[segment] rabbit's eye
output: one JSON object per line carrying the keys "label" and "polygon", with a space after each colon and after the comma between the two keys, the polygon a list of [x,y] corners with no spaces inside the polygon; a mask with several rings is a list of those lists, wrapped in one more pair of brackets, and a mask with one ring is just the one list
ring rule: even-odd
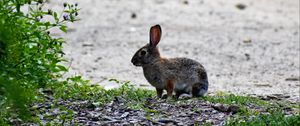
{"label": "rabbit's eye", "polygon": [[146,54],[146,51],[143,50],[143,52],[142,50],[140,54],[143,56]]}

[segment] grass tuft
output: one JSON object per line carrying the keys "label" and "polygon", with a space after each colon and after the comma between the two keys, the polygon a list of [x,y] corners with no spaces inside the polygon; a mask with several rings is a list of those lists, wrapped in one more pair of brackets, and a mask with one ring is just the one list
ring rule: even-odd
{"label": "grass tuft", "polygon": [[[173,105],[187,105],[194,100],[202,100],[207,101],[213,104],[218,104],[216,103],[231,105],[236,105],[240,107],[240,111],[226,120],[225,125],[241,125],[245,126],[252,125],[299,125],[300,116],[295,114],[285,114],[284,108],[290,107],[295,108],[295,104],[293,107],[287,102],[278,102],[264,101],[259,99],[255,97],[234,95],[236,94],[220,93],[220,92],[215,95],[209,95],[204,97],[191,99],[175,100],[174,99],[164,101]],[[154,90],[150,90],[137,88],[131,85],[129,81],[119,81],[115,79],[111,79],[111,81],[120,84],[120,88],[108,90],[105,90],[102,86],[89,85],[89,81],[83,80],[79,76],[68,78],[64,83],[68,83],[63,85],[65,86],[53,87],[54,95],[55,99],[64,99],[83,100],[87,100],[96,106],[99,106],[107,104],[116,99],[126,101],[124,105],[129,108],[134,109],[143,110],[145,113],[145,117],[150,120],[152,116],[163,116],[159,111],[145,106],[149,106],[149,102],[148,99],[153,99],[157,96]],[[60,118],[67,119],[71,117],[67,115],[65,115]],[[209,125],[209,123],[205,123],[205,125]]]}

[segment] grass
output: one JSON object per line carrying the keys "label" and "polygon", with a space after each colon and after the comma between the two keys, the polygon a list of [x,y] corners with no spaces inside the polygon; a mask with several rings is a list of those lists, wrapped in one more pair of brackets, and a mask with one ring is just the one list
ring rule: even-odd
{"label": "grass", "polygon": [[217,94],[213,96],[207,96],[203,97],[204,100],[209,101],[215,103],[231,104],[244,105],[249,105],[251,104],[265,106],[269,104],[265,101],[259,99],[255,97],[243,96],[241,96],[233,94],[229,94],[221,92],[217,92]]}
{"label": "grass", "polygon": [[290,126],[299,125],[300,123],[300,118],[299,114],[297,115],[289,116],[285,116],[280,108],[276,108],[273,110],[269,112],[271,113],[267,114],[261,114],[257,116],[238,116],[228,120],[225,125],[232,126],[230,125],[248,126]]}
{"label": "grass", "polygon": [[[167,100],[166,102],[176,105],[184,104],[188,104],[189,101],[196,100],[201,100],[208,101],[212,103],[218,103],[230,105],[236,105],[240,107],[240,112],[229,118],[227,120],[224,124],[229,126],[234,125],[239,125],[243,126],[254,125],[298,125],[300,124],[299,119],[300,121],[299,110],[297,114],[286,116],[283,111],[284,108],[288,107],[296,109],[299,109],[299,105],[291,104],[287,102],[276,102],[264,101],[259,99],[255,97],[243,96],[219,92],[215,95],[210,95],[200,98],[191,99],[187,100]],[[146,114],[146,118],[150,118],[151,115],[158,116],[160,113],[156,110],[144,107],[146,103],[147,98],[156,98],[156,93],[152,90],[142,89],[131,86],[129,81],[122,82],[115,79],[113,79],[110,81],[120,84],[120,88],[116,89],[106,90],[100,86],[92,85],[94,86],[89,85],[89,81],[82,80],[80,76],[71,78],[67,79],[68,80],[62,83],[68,83],[63,86],[57,87],[53,87],[53,95],[55,99],[60,99],[87,100],[93,103],[93,105],[98,106],[104,105],[119,97],[126,101],[125,106],[133,109],[137,109],[144,110]],[[59,118],[63,119],[68,119],[72,118],[72,112],[64,108],[67,113]],[[261,108],[264,112],[259,111],[254,109],[248,106],[256,106]],[[43,100],[39,100],[39,102],[43,102]],[[55,105],[59,106],[60,105],[54,104]]]}
{"label": "grass", "polygon": [[[285,107],[290,107],[295,109],[299,109],[299,106],[292,104],[288,102],[280,101],[269,101],[269,102],[261,100],[255,97],[243,96],[236,95],[232,94],[220,93],[218,93],[214,96],[206,96],[202,99],[215,103],[230,104],[234,104],[239,106],[241,110],[235,117],[231,118],[228,119],[225,124],[227,126],[237,125],[240,126],[285,126],[300,125],[300,117],[299,112],[298,110],[298,114],[290,116],[285,116],[283,110],[281,110]],[[261,107],[267,111],[265,115],[260,112],[255,110],[252,110],[246,107],[248,105],[252,105]]]}
{"label": "grass", "polygon": [[129,106],[134,109],[141,109],[145,101],[145,98],[149,97],[153,97],[156,96],[154,91],[152,90],[147,90],[133,87],[128,81],[121,82],[114,79],[109,80],[116,83],[117,83],[121,85],[121,87],[117,89],[106,90],[102,87],[98,85],[92,85],[94,86],[89,85],[89,81],[87,80],[82,80],[80,76],[78,76],[70,78],[63,82],[63,86],[56,87],[52,87],[53,91],[55,90],[54,95],[55,98],[58,99],[60,98],[65,99],[84,100],[88,100],[98,105],[106,104],[107,103],[113,100],[117,97],[120,96],[126,100],[126,105]]}

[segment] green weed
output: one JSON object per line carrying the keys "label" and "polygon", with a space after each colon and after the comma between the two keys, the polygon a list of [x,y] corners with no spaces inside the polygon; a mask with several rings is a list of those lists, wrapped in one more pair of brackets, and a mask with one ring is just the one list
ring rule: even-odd
{"label": "green weed", "polygon": [[204,96],[203,99],[207,101],[209,101],[215,103],[231,104],[244,105],[251,105],[249,104],[255,105],[259,105],[263,106],[268,105],[268,103],[264,101],[254,97],[245,96],[241,96],[232,94],[220,93],[219,93],[214,96]]}
{"label": "green weed", "polygon": [[230,126],[234,125],[239,126],[293,126],[300,125],[300,116],[299,114],[295,115],[285,116],[283,112],[280,108],[277,108],[273,110],[268,114],[260,114],[256,116],[240,116],[240,115],[236,117],[228,119],[226,123],[225,124],[226,126]]}

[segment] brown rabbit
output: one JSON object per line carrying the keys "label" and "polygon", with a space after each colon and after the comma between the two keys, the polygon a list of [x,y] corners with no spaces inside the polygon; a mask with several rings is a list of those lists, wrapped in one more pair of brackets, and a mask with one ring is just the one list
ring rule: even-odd
{"label": "brown rabbit", "polygon": [[150,32],[150,43],[141,48],[136,52],[131,61],[135,66],[141,66],[143,69],[144,75],[147,80],[150,84],[156,88],[157,93],[157,97],[162,98],[162,95],[164,88],[167,92],[167,97],[171,97],[174,89],[175,94],[177,99],[181,94],[185,93],[187,94],[191,94],[195,97],[202,96],[207,92],[209,83],[206,72],[204,68],[201,64],[194,60],[186,58],[162,58],[157,47],[156,47],[160,40],[162,31],[160,25],[156,25],[151,27]]}

